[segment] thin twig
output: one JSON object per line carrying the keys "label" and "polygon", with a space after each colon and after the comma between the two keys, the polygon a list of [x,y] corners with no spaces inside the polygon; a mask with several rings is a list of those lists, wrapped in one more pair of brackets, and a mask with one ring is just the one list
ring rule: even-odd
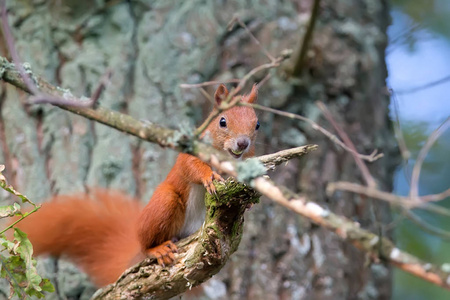
{"label": "thin twig", "polygon": [[214,101],[214,99],[212,99],[212,98],[207,92],[204,88],[200,88],[200,93],[214,106],[216,105]]}
{"label": "thin twig", "polygon": [[235,89],[234,94],[235,95],[240,92],[241,89],[246,85],[247,81],[257,73],[265,70],[274,68],[279,67],[281,63],[290,57],[291,53],[289,50],[283,50],[278,57],[269,63],[264,64],[257,67],[256,67],[246,74],[240,81],[238,85]]}
{"label": "thin twig", "polygon": [[230,80],[216,81],[208,81],[196,84],[180,84],[179,86],[184,89],[197,88],[209,86],[216,85],[223,83],[239,83],[240,81],[240,79],[228,79]]}
{"label": "thin twig", "polygon": [[0,230],[0,235],[2,234],[13,227],[18,223],[33,213],[34,213],[39,210],[41,206],[39,205],[40,206],[35,206],[34,209],[22,215],[19,219],[12,223],[1,231]]}
{"label": "thin twig", "polygon": [[291,72],[290,72],[293,77],[298,77],[301,73],[303,67],[303,63],[305,59],[313,33],[316,21],[318,16],[320,5],[320,0],[314,0],[314,1],[308,25],[301,44],[300,44],[298,49],[293,57],[297,60],[293,63],[294,67],[293,67]]}
{"label": "thin twig", "polygon": [[258,88],[260,88],[265,85],[267,81],[271,78],[272,75],[269,73],[267,73],[265,77],[259,82],[258,83]]}
{"label": "thin twig", "polygon": [[445,216],[450,217],[450,210],[438,205],[436,205],[422,201],[422,199],[418,198],[413,198],[400,196],[371,187],[365,186],[350,182],[334,182],[327,185],[327,194],[329,195],[333,194],[336,190],[345,191],[364,195],[371,198],[381,200],[402,207],[409,209],[416,208],[432,212],[441,215]]}
{"label": "thin twig", "polygon": [[416,160],[411,177],[410,197],[414,199],[418,197],[419,191],[418,183],[422,165],[424,161],[426,156],[434,143],[435,143],[442,133],[446,131],[446,130],[450,125],[450,117],[448,117],[438,128],[431,133],[427,140],[425,144],[420,151]]}
{"label": "thin twig", "polygon": [[432,234],[441,238],[442,239],[449,241],[450,239],[450,232],[446,230],[443,230],[430,224],[426,222],[416,215],[409,209],[405,208],[401,208],[401,212],[405,217],[416,225],[423,230],[430,234]]}
{"label": "thin twig", "polygon": [[200,127],[197,128],[194,134],[197,137],[201,136],[201,135],[212,121],[213,120],[224,111],[229,109],[239,104],[241,99],[241,97],[237,95],[246,84],[249,79],[257,73],[265,70],[278,67],[281,63],[283,61],[289,57],[288,52],[282,52],[275,60],[275,61],[270,63],[264,64],[254,68],[250,71],[242,78],[237,86],[231,90],[226,100],[221,103],[219,107],[216,107],[215,111],[207,117],[207,118]]}
{"label": "thin twig", "polygon": [[410,94],[413,93],[426,89],[431,88],[436,86],[450,81],[450,75],[447,75],[441,78],[412,88],[403,90],[396,90],[396,93],[400,95]]}
{"label": "thin twig", "polygon": [[112,74],[112,71],[109,67],[100,79],[98,86],[94,91],[90,98],[91,104],[94,107],[96,107],[98,103],[98,100],[108,84]]}
{"label": "thin twig", "polygon": [[400,114],[398,98],[396,93],[391,89],[389,89],[389,93],[391,97],[391,100],[394,105],[394,109],[393,113],[395,117],[394,126],[394,132],[400,151],[402,158],[402,168],[403,174],[409,185],[411,184],[410,179],[410,165],[408,162],[411,156],[411,154],[407,147],[404,137],[400,122]]}
{"label": "thin twig", "polygon": [[19,56],[16,50],[15,43],[14,39],[11,32],[11,29],[8,22],[8,16],[6,8],[6,0],[0,0],[1,9],[2,29],[9,52],[11,56],[12,60],[31,94],[38,94],[38,90],[36,86],[28,75],[24,68]]}
{"label": "thin twig", "polygon": [[407,147],[403,134],[401,127],[399,116],[399,109],[398,98],[395,91],[391,89],[389,91],[394,108],[393,115],[394,113],[395,120],[394,125],[394,129],[399,147],[401,155],[404,161],[408,161],[410,157],[410,152]]}
{"label": "thin twig", "polygon": [[416,31],[423,29],[423,24],[417,23],[413,23],[412,26],[404,30],[396,36],[390,39],[389,44],[390,45],[396,44],[397,43],[403,39],[407,39],[411,37],[409,36],[414,33]]}
{"label": "thin twig", "polygon": [[238,23],[247,33],[253,41],[254,43],[258,45],[260,49],[271,62],[273,62],[277,59],[271,55],[268,51],[269,50],[265,49],[259,41],[245,24],[239,17],[238,15],[235,15],[228,25],[227,27],[230,32],[234,23]]}
{"label": "thin twig", "polygon": [[338,137],[316,123],[312,120],[300,115],[296,114],[275,109],[257,104],[241,103],[238,105],[250,106],[256,109],[268,112],[286,117],[291,119],[295,119],[303,121],[311,125],[312,128],[322,133],[333,142],[341,147],[345,150],[369,162],[373,162],[384,156],[382,153],[378,153],[376,149],[369,155],[361,154],[350,148],[345,145]]}
{"label": "thin twig", "polygon": [[351,153],[357,165],[360,170],[367,185],[372,188],[376,186],[376,183],[370,172],[365,164],[359,156],[353,153],[357,153],[356,148],[351,140],[346,133],[334,119],[331,113],[323,102],[318,101],[316,104],[322,112],[327,120],[331,123],[347,147],[353,150]]}
{"label": "thin twig", "polygon": [[422,196],[419,198],[423,201],[428,202],[434,202],[442,200],[448,197],[450,197],[450,188],[445,191],[437,194],[434,194]]}
{"label": "thin twig", "polygon": [[[273,57],[261,44],[258,39],[254,36],[246,25],[240,19],[236,14],[226,27],[230,30],[236,21],[241,27],[245,29],[250,38],[257,44],[270,61],[271,62],[256,67],[249,71],[244,77],[240,79],[238,85],[232,89],[226,99],[210,114],[200,127],[199,126],[193,134],[197,137],[201,136],[202,134],[213,120],[221,113],[235,106],[240,102],[241,98],[237,96],[250,78],[251,78],[257,73],[261,71],[274,68],[279,67],[281,63],[289,58],[292,53],[292,50],[283,50],[277,58]],[[204,86],[205,82],[201,84],[191,85],[184,84],[180,87],[187,88]],[[209,85],[213,82],[207,82],[206,85]],[[215,80],[213,84],[216,84]]]}

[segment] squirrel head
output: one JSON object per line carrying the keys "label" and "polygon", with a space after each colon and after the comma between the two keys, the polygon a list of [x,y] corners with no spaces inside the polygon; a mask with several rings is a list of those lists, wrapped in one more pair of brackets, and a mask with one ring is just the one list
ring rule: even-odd
{"label": "squirrel head", "polygon": [[[233,158],[238,159],[254,156],[256,135],[260,125],[254,109],[248,106],[241,106],[237,105],[221,113],[210,123],[205,132],[204,137],[211,140],[212,144],[216,149],[223,150],[229,153]],[[217,89],[214,95],[215,101],[218,107],[227,97],[229,93],[226,87],[222,84]],[[248,103],[252,103],[256,102],[258,94],[258,89],[256,83],[249,94],[236,97],[241,97],[241,102]],[[216,112],[214,109],[212,113]]]}

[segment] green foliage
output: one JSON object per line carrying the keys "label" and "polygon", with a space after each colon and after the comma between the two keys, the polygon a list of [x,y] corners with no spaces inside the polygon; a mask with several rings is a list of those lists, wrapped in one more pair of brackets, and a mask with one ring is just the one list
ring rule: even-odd
{"label": "green foliage", "polygon": [[12,186],[7,184],[6,179],[2,173],[1,173],[5,168],[5,166],[4,165],[0,165],[0,187],[21,199],[23,203],[29,203],[35,207],[37,206],[24,195],[16,191]]}
{"label": "green foliage", "polygon": [[22,201],[33,205],[34,209],[30,212],[24,214],[20,211],[21,207],[18,203],[0,207],[0,218],[20,216],[19,220],[16,221],[0,232],[0,243],[3,247],[0,256],[0,277],[7,279],[11,287],[11,296],[15,295],[23,299],[27,295],[42,298],[45,296],[42,292],[53,292],[54,288],[50,281],[38,275],[36,268],[36,260],[32,257],[33,253],[33,247],[26,234],[17,228],[14,228],[14,240],[10,241],[4,233],[33,212],[37,211],[38,207],[25,196],[18,192],[11,186],[7,184],[6,179],[1,172],[4,170],[4,166],[0,164],[0,187],[14,195],[18,196]]}
{"label": "green foliage", "polygon": [[10,217],[14,216],[20,212],[20,205],[17,203],[12,204],[14,205],[0,206],[0,218]]}
{"label": "green foliage", "polygon": [[7,279],[11,285],[12,291],[17,296],[22,297],[26,294],[30,296],[35,296],[42,299],[44,296],[43,291],[53,292],[54,288],[48,279],[44,279],[38,275],[36,268],[36,260],[32,257],[33,249],[31,244],[25,233],[14,227],[14,242],[9,241],[3,233],[0,237],[0,242],[4,249],[2,249],[10,255],[6,256],[0,253],[1,265],[0,276]]}

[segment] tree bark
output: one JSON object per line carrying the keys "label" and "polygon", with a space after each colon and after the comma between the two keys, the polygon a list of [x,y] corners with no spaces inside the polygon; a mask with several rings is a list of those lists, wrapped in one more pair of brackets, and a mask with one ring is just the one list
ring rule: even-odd
{"label": "tree bark", "polygon": [[[76,95],[91,95],[108,67],[113,70],[111,82],[100,99],[102,105],[141,119],[176,128],[199,122],[205,114],[205,101],[197,89],[181,89],[178,84],[238,78],[251,68],[266,62],[267,58],[241,28],[226,32],[227,24],[236,12],[273,56],[286,48],[295,48],[305,30],[312,1],[253,1],[251,6],[245,1],[58,1],[8,1],[9,18],[22,60],[30,63],[35,71],[52,83],[68,88]],[[260,89],[260,103],[304,115],[327,127],[314,103],[317,99],[324,101],[350,136],[361,154],[376,148],[385,153],[385,158],[371,165],[370,169],[383,189],[390,190],[395,159],[393,134],[390,129],[384,80],[386,76],[384,53],[389,16],[386,1],[340,0],[321,2],[317,22],[300,78],[286,80],[281,71],[272,73],[272,78]],[[158,183],[164,179],[174,160],[176,154],[49,105],[26,107],[20,103],[26,96],[11,86],[1,85],[0,105],[0,159],[5,162],[10,183],[33,199],[42,201],[52,194],[83,191],[90,186],[102,186],[122,190],[147,202]],[[248,213],[241,245],[223,270],[196,292],[210,299],[384,299],[390,296],[390,269],[381,265],[365,266],[364,256],[356,249],[283,208],[264,200]],[[362,181],[350,154],[339,149],[331,142],[305,124],[262,113],[260,119],[259,155],[308,142],[320,145],[312,160],[292,162],[270,175],[276,180],[307,194],[336,212],[352,218],[377,233],[386,234],[378,225],[390,221],[386,205],[373,204],[350,193],[339,200],[325,195],[326,183],[338,180]],[[50,261],[42,267],[54,275],[58,292],[48,298],[86,299],[96,290],[67,263]]]}

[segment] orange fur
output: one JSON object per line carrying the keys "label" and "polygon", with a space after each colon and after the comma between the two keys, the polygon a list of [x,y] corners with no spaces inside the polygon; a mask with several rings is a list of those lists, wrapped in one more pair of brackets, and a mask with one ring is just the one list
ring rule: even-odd
{"label": "orange fur", "polygon": [[[155,257],[160,264],[171,264],[175,259],[176,246],[171,239],[184,238],[186,234],[191,234],[193,229],[205,217],[199,215],[204,208],[203,197],[199,197],[197,186],[203,187],[210,193],[216,191],[212,180],[224,180],[208,164],[193,156],[181,153],[166,179],[158,186],[149,202],[143,209],[136,201],[120,193],[97,189],[91,195],[85,194],[54,197],[37,212],[19,223],[19,227],[28,234],[37,255],[46,254],[57,256],[66,255],[90,275],[95,284],[102,286],[116,281],[124,270],[141,260],[146,256]],[[237,106],[220,114],[208,126],[203,136],[208,135],[215,148],[227,151],[236,158],[254,156],[257,116],[251,107]],[[228,91],[222,84],[215,93],[217,105],[228,96]],[[249,95],[242,97],[242,101],[250,103],[256,102],[257,90],[256,84]]]}
{"label": "orange fur", "polygon": [[43,204],[39,211],[18,223],[18,227],[26,233],[33,245],[35,255],[47,254],[54,256],[67,256],[89,274],[96,285],[101,286],[114,282],[126,268],[130,267],[133,259],[140,254],[140,247],[137,237],[136,218],[142,207],[137,201],[117,192],[98,189],[91,194],[83,194],[67,196],[56,196],[48,202]]}

